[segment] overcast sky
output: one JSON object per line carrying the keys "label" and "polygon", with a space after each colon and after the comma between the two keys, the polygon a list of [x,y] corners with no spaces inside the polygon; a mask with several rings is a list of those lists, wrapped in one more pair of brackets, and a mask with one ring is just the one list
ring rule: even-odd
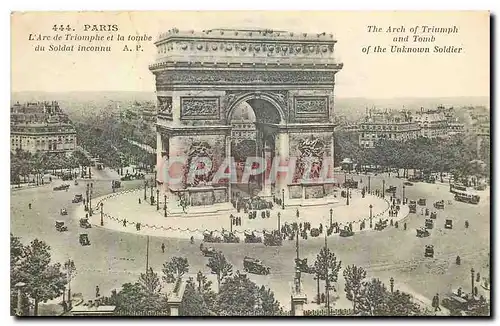
{"label": "overcast sky", "polygon": [[[123,43],[114,42],[112,53],[70,53],[34,52],[35,43],[28,40],[29,33],[55,34],[51,29],[54,24],[70,25],[78,32],[84,24],[118,24],[119,34],[150,35],[155,39],[158,34],[175,27],[181,30],[199,30],[219,28],[265,28],[298,32],[321,33],[333,33],[338,41],[336,48],[337,56],[344,65],[343,70],[337,74],[336,95],[340,97],[368,97],[372,98],[415,97],[489,96],[489,53],[489,22],[488,13],[470,12],[413,12],[222,12],[157,12],[109,13],[43,13],[13,14],[12,22],[12,91],[40,91],[55,92],[78,91],[154,91],[154,77],[147,68],[155,59],[156,49],[153,43],[144,43],[144,52],[121,52]],[[367,32],[367,25],[378,25],[383,28],[405,26],[407,33],[412,26],[432,25],[439,27],[458,26],[459,34],[437,35],[435,45],[453,45],[464,48],[461,54],[363,54],[361,48],[367,45],[389,46],[392,42],[392,36],[384,33],[372,34]]]}

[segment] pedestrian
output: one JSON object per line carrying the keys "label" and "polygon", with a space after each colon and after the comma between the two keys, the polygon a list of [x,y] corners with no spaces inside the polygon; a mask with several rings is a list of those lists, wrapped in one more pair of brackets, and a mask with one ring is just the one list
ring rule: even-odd
{"label": "pedestrian", "polygon": [[30,202],[28,205],[29,210],[30,209],[32,208],[32,204]]}
{"label": "pedestrian", "polygon": [[99,286],[96,286],[95,290],[96,292],[96,298],[99,298],[100,296],[100,291]]}
{"label": "pedestrian", "polygon": [[466,230],[469,226],[469,223],[466,219],[465,224],[465,225]]}
{"label": "pedestrian", "polygon": [[439,296],[440,295],[436,294],[433,299],[432,304],[432,306],[436,309],[433,311],[437,312],[435,311],[441,311],[441,309],[439,303]]}
{"label": "pedestrian", "polygon": [[461,260],[460,256],[457,256],[456,259],[456,264],[459,265],[461,264]]}
{"label": "pedestrian", "polygon": [[407,225],[405,221],[404,226],[404,230],[406,230],[407,229]]}
{"label": "pedestrian", "polygon": [[163,242],[161,246],[162,253],[165,253],[165,245]]}
{"label": "pedestrian", "polygon": [[141,204],[141,198],[139,198],[138,201],[139,204]]}
{"label": "pedestrian", "polygon": [[123,221],[123,226],[126,227],[127,221],[125,218]]}

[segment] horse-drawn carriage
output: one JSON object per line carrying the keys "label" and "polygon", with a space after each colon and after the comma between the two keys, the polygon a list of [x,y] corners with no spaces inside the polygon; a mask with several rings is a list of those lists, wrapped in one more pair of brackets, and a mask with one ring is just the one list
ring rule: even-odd
{"label": "horse-drawn carriage", "polygon": [[417,235],[415,236],[422,238],[422,237],[426,237],[430,236],[430,233],[426,228],[422,227],[417,229],[416,230]]}
{"label": "horse-drawn carriage", "polygon": [[262,238],[258,236],[256,236],[254,232],[249,232],[245,231],[245,243],[262,243]]}
{"label": "horse-drawn carriage", "polygon": [[214,243],[218,243],[222,242],[222,240],[219,236],[215,236],[213,231],[205,231],[203,234],[203,242]]}
{"label": "horse-drawn carriage", "polygon": [[243,263],[244,267],[244,271],[250,273],[261,275],[268,275],[270,272],[270,267],[265,266],[260,260],[249,257],[245,257]]}
{"label": "horse-drawn carriage", "polygon": [[275,230],[271,232],[264,232],[264,245],[269,246],[281,246],[282,244],[282,238],[280,234],[277,230]]}

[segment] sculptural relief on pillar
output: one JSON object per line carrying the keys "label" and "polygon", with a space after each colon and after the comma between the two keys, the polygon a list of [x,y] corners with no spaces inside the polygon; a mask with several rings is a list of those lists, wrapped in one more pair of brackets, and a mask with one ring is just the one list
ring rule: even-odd
{"label": "sculptural relief on pillar", "polygon": [[320,139],[312,135],[311,136],[300,140],[298,146],[299,157],[297,158],[296,165],[296,169],[294,178],[294,182],[300,182],[303,180],[317,180],[320,178],[324,152],[325,152],[325,143]]}

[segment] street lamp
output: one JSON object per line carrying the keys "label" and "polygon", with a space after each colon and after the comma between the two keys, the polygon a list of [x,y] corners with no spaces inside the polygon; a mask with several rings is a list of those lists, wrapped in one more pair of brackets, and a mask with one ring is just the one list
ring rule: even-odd
{"label": "street lamp", "polygon": [[391,293],[393,293],[394,287],[394,279],[392,276],[390,279],[390,287]]}
{"label": "street lamp", "polygon": [[333,210],[331,207],[330,212],[330,228],[332,227],[333,221],[332,223],[333,219]]}
{"label": "street lamp", "polygon": [[405,202],[405,185],[403,185],[402,190],[403,188],[402,199],[402,203],[404,206]]}
{"label": "street lamp", "polygon": [[167,202],[167,197],[165,193],[164,195],[164,217],[167,217],[167,205],[166,200]]}
{"label": "street lamp", "polygon": [[347,200],[346,205],[349,206],[349,196],[350,198],[349,193],[349,186],[347,186],[347,189],[346,194]]}
{"label": "street lamp", "polygon": [[282,189],[282,208],[284,211],[285,207],[285,191],[286,190]]}
{"label": "street lamp", "polygon": [[101,208],[100,213],[100,225],[103,226],[104,226],[103,215],[103,202],[101,202],[100,205]]}
{"label": "street lamp", "polygon": [[385,198],[385,180],[382,180],[383,185],[382,192],[382,197]]}
{"label": "street lamp", "polygon": [[371,204],[369,205],[370,213],[370,228],[372,228],[372,211],[373,205]]}
{"label": "street lamp", "polygon": [[155,187],[157,187],[157,171],[155,171]]}
{"label": "street lamp", "polygon": [[157,204],[156,202],[157,206],[157,212],[159,209],[159,189],[157,189],[156,192],[157,195],[156,200]]}
{"label": "street lamp", "polygon": [[93,214],[92,203],[93,187],[93,183],[90,184],[90,188],[89,205],[89,215],[92,216]]}
{"label": "street lamp", "polygon": [[471,291],[473,298],[474,296],[474,275],[475,271],[474,268],[471,268],[471,285],[472,293]]}
{"label": "street lamp", "polygon": [[147,187],[148,183],[146,179],[144,182],[144,201],[146,201],[147,196],[146,191],[147,193]]}
{"label": "street lamp", "polygon": [[154,201],[153,188],[153,180],[151,180],[150,189],[150,205],[154,205]]}
{"label": "street lamp", "polygon": [[23,306],[22,301],[23,303],[22,296],[22,288],[26,286],[26,283],[22,282],[19,282],[15,284],[15,289],[16,287],[18,291],[17,294],[17,303],[16,314],[17,316],[21,316],[23,315],[22,306]]}
{"label": "street lamp", "polygon": [[371,176],[368,176],[368,192],[371,193]]}
{"label": "street lamp", "polygon": [[278,231],[278,233],[280,236],[281,239],[281,234],[280,221],[281,215],[279,211],[277,215],[277,219],[278,225],[277,224]]}
{"label": "street lamp", "polygon": [[73,278],[73,274],[76,270],[75,265],[73,260],[69,259],[64,263],[64,269],[66,270],[68,282],[68,307],[70,310],[72,306],[71,295],[71,279]]}

